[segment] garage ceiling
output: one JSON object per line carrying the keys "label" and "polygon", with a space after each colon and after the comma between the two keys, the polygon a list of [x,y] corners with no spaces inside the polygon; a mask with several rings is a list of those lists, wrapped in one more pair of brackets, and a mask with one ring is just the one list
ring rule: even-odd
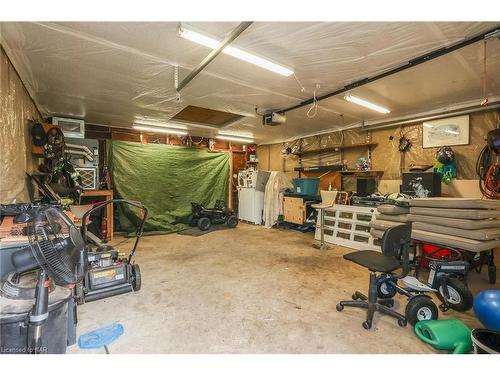
{"label": "garage ceiling", "polygon": [[[169,120],[189,105],[246,116],[223,128],[236,134],[252,136],[260,143],[272,143],[292,138],[356,125],[363,121],[377,121],[482,99],[483,46],[480,42],[370,84],[354,89],[350,93],[391,109],[390,115],[382,115],[347,102],[340,95],[320,102],[317,115],[313,119],[306,117],[307,107],[288,112],[286,124],[274,127],[263,127],[258,113],[289,107],[311,97],[316,84],[320,85],[316,95],[325,94],[345,85],[405,63],[413,58],[494,28],[500,24],[481,22],[450,22],[446,23],[334,22],[322,23],[272,22],[254,23],[231,44],[293,69],[305,92],[293,76],[284,77],[226,55],[220,55],[199,74],[182,92],[179,101],[174,85],[175,65],[179,70],[180,81],[211,51],[176,35],[180,23],[108,22],[66,22],[60,23],[1,23],[1,42],[30,92],[44,115],[56,114],[83,118],[89,123],[131,127],[137,118],[160,121]],[[488,91],[491,97],[500,95],[500,42],[497,38],[487,42]],[[221,39],[239,24],[235,22],[193,23],[193,26]],[[204,127],[203,134],[215,134],[220,126],[216,125],[213,131]]]}

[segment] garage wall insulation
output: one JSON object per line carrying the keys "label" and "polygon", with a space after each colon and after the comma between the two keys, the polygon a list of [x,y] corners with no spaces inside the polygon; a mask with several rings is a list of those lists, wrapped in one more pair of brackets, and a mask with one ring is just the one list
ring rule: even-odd
{"label": "garage wall insulation", "polygon": [[[417,122],[400,128],[388,128],[371,131],[371,141],[377,144],[372,153],[372,169],[384,171],[381,180],[398,181],[401,177],[401,156],[398,150],[398,141],[402,133],[411,141],[412,145],[409,150],[405,153],[403,166],[406,171],[410,164],[434,164],[437,148],[422,148],[422,122]],[[303,150],[317,150],[325,148],[330,148],[340,145],[361,144],[367,141],[367,133],[359,129],[349,129],[342,132],[334,132],[290,142],[259,146],[257,152],[260,160],[259,169],[281,170],[287,173],[289,178],[297,177],[298,173],[293,170],[298,165],[299,159],[294,155],[283,155],[281,151],[285,147],[294,147],[300,144]],[[500,122],[500,112],[495,110],[474,113],[470,114],[470,140],[468,145],[452,146],[455,153],[458,172],[457,179],[446,189],[456,187],[465,180],[475,181],[471,185],[474,194],[480,194],[478,189],[477,176],[475,169],[478,156],[485,143],[484,139],[489,130],[493,130]],[[340,153],[327,152],[323,154],[315,154],[302,161],[305,166],[334,164],[340,162]],[[353,148],[345,151],[343,157],[350,169],[353,169],[358,158],[366,155],[366,148]],[[355,177],[344,177],[345,190],[355,190]],[[400,187],[396,184],[391,187],[391,191]]]}
{"label": "garage wall insulation", "polygon": [[0,159],[0,203],[4,204],[16,202],[29,202],[29,197],[26,182],[25,172],[30,172],[32,168],[32,159],[29,146],[30,142],[28,121],[33,118],[40,120],[40,114],[4,51],[0,47],[0,76],[1,80],[0,87]]}
{"label": "garage wall insulation", "polygon": [[[147,144],[119,141],[108,141],[109,165],[112,176],[115,198],[120,198],[140,201],[149,209],[149,215],[144,231],[176,232],[186,228],[191,210],[191,202],[200,202],[208,206],[212,205],[219,199],[226,201],[228,196],[229,160],[230,156],[228,152],[211,152],[194,148],[179,147],[160,144]],[[117,206],[118,230],[135,231],[135,226],[130,224],[138,222],[138,213]]]}

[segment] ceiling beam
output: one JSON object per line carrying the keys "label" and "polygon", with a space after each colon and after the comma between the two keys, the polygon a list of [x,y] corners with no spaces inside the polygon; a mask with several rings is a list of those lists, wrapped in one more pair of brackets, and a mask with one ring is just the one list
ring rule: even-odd
{"label": "ceiling beam", "polygon": [[[446,47],[443,47],[415,58],[402,65],[371,77],[362,79],[337,89],[335,91],[316,97],[316,101],[320,101],[335,96],[353,89],[395,74],[434,59],[452,52],[482,40],[486,40],[497,36],[500,29],[498,26],[494,28]],[[272,112],[285,113],[311,104],[314,102],[314,98],[310,98],[296,105],[280,110],[276,110]]]}
{"label": "ceiling beam", "polygon": [[231,31],[221,43],[218,47],[214,49],[201,61],[199,65],[192,70],[180,83],[177,88],[178,93],[193,79],[211,62],[222,52],[225,47],[231,43],[244,31],[254,22],[241,22],[238,26]]}

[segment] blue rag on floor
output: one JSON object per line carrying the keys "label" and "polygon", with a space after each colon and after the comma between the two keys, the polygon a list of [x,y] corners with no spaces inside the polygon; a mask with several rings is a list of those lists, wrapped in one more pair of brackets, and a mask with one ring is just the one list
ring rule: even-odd
{"label": "blue rag on floor", "polygon": [[78,344],[80,348],[87,349],[93,349],[100,348],[106,345],[110,344],[122,335],[124,331],[124,327],[118,323],[114,323],[104,327],[88,333],[81,335],[78,340]]}

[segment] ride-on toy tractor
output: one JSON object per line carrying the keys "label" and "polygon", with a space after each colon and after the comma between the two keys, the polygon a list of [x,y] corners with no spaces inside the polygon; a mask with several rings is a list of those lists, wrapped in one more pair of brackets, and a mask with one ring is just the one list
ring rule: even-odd
{"label": "ride-on toy tractor", "polygon": [[208,231],[213,224],[225,224],[230,228],[234,228],[238,225],[238,220],[233,210],[227,207],[225,202],[221,200],[217,200],[215,206],[212,208],[205,208],[202,204],[191,202],[192,208],[191,226],[197,226],[201,231]]}

